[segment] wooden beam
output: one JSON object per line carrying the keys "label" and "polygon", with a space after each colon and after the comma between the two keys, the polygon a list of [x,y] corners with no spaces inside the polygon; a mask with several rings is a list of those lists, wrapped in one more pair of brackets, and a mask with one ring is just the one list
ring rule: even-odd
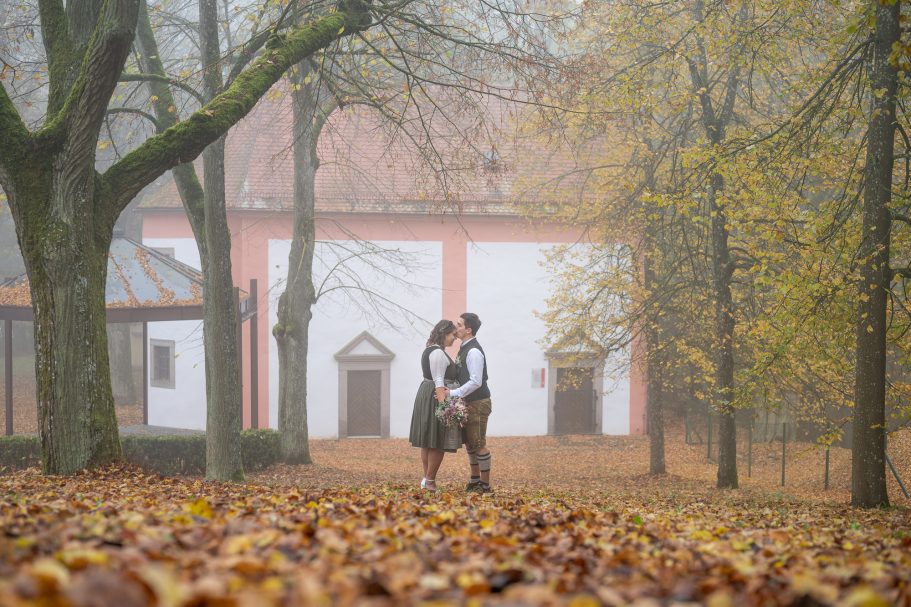
{"label": "wooden beam", "polygon": [[249,305],[252,306],[252,313],[250,317],[250,346],[251,350],[250,373],[250,386],[251,428],[255,429],[259,429],[258,402],[258,292],[258,286],[257,279],[250,279],[250,290],[248,299]]}
{"label": "wooden beam", "polygon": [[5,395],[6,435],[12,435],[14,430],[13,425],[13,359],[12,336],[12,320],[8,319],[4,323],[4,337],[5,387]]}
{"label": "wooden beam", "polygon": [[242,412],[243,377],[242,366],[242,322],[243,322],[240,305],[240,288],[235,286],[233,290],[235,310],[235,325],[237,349],[238,371],[238,385],[241,395],[241,414]]}
{"label": "wooden beam", "polygon": [[33,312],[31,307],[7,306],[0,306],[0,319],[15,321],[33,321]]}
{"label": "wooden beam", "polygon": [[149,400],[148,396],[149,376],[149,354],[148,331],[148,322],[142,322],[142,342],[143,346],[142,361],[143,389],[142,387],[143,399],[143,424],[148,426],[149,420]]}
{"label": "wooden beam", "polygon": [[203,318],[203,305],[193,306],[172,306],[137,308],[108,308],[106,312],[106,319],[108,323],[121,323],[144,322],[190,320],[199,320]]}
{"label": "wooden beam", "polygon": [[[203,320],[203,305],[191,305],[189,306],[162,306],[139,308],[107,308],[106,313],[106,323],[122,323],[191,320]],[[0,306],[0,319],[31,322],[34,318],[32,307],[8,306]]]}

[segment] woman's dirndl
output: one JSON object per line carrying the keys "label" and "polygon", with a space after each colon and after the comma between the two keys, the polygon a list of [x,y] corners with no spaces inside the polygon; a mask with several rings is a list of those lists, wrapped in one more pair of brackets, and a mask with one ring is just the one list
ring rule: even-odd
{"label": "woman's dirndl", "polygon": [[[429,346],[422,355],[422,369],[424,373],[424,378],[418,388],[414,403],[409,439],[412,446],[422,448],[439,449],[454,453],[461,445],[461,428],[457,426],[447,427],[442,424],[436,416],[437,400],[435,396],[435,383],[429,376],[429,355],[440,346]],[[458,372],[456,366],[447,355],[449,361],[444,378],[447,387],[457,387],[456,377]]]}

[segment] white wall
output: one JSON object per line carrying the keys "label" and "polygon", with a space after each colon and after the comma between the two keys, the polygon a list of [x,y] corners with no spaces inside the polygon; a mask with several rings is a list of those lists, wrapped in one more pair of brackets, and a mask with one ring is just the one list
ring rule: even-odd
{"label": "white wall", "polygon": [[[442,310],[442,248],[440,242],[384,241],[376,244],[386,249],[399,249],[407,258],[404,265],[370,256],[379,267],[371,267],[368,261],[348,262],[349,274],[363,277],[364,286],[411,311],[412,315],[402,313],[389,304],[382,313],[394,318],[398,328],[390,328],[360,293],[341,288],[324,296],[315,308],[311,323],[308,380],[309,431],[312,437],[336,437],[338,433],[338,365],[333,355],[365,329],[397,355],[391,364],[390,432],[393,437],[408,437],[414,393],[420,381],[419,357],[430,326],[413,315],[435,324]],[[468,310],[477,313],[484,323],[478,338],[487,353],[494,411],[489,422],[490,435],[543,435],[547,433],[548,383],[542,388],[531,387],[531,370],[549,367],[540,342],[546,329],[534,312],[543,310],[551,288],[550,277],[540,262],[551,245],[531,243],[481,243],[468,245]],[[205,429],[205,381],[201,320],[149,324],[149,338],[176,340],[178,355],[175,362],[176,390],[150,388],[149,393],[150,424]],[[605,434],[629,434],[629,382],[626,370],[611,362],[606,369],[603,400],[602,429]],[[290,240],[269,240],[269,328],[276,322],[277,301],[287,274]],[[357,249],[357,243],[344,241],[333,243],[318,242],[314,273],[317,288],[335,262]],[[146,246],[174,247],[177,260],[199,269],[199,253],[192,238],[146,238]],[[278,371],[276,343],[269,339],[269,426],[277,429],[278,407]],[[350,276],[334,286],[354,284]]]}
{"label": "white wall", "polygon": [[[205,430],[206,426],[206,402],[204,356],[202,326],[202,320],[153,322],[148,323],[149,339],[175,340],[175,388],[171,389],[149,386],[149,424],[170,427]],[[152,351],[148,343],[150,366]]]}
{"label": "white wall", "polygon": [[628,435],[630,431],[630,394],[629,371],[629,355],[625,354],[625,364],[620,369],[616,369],[617,365],[609,363],[605,371],[602,420],[602,433],[613,435]]}
{"label": "white wall", "polygon": [[534,311],[542,309],[549,292],[547,274],[538,262],[543,259],[544,245],[533,243],[471,243],[467,252],[467,310],[477,314],[483,323],[477,337],[486,353],[493,410],[488,423],[488,434],[493,435],[547,435],[548,388],[531,388],[531,369],[546,368],[548,364],[539,341],[545,334],[543,322],[535,316]]}
{"label": "white wall", "polygon": [[[545,324],[534,313],[546,309],[546,300],[553,288],[549,274],[541,263],[552,245],[532,243],[480,243],[468,245],[468,311],[478,314],[483,324],[477,338],[487,354],[493,409],[487,431],[492,435],[547,435],[548,405],[548,388],[531,388],[531,370],[549,367],[541,341],[546,333]],[[602,431],[607,434],[627,434],[629,430],[629,382],[613,373],[610,364],[605,374],[602,421]],[[546,383],[556,378],[547,377]]]}
{"label": "white wall", "polygon": [[[206,430],[206,406],[204,352],[201,320],[148,323],[149,339],[175,340],[175,390],[149,386],[149,424],[172,427]],[[150,247],[173,247],[175,259],[197,269],[201,269],[201,262],[195,238],[143,238],[143,244]]]}
{"label": "white wall", "polygon": [[[441,289],[442,245],[438,242],[383,241],[375,243],[385,249],[397,249],[406,257],[404,265],[374,254],[343,264],[343,275],[336,274],[327,283],[326,288],[355,285],[357,276],[363,282],[362,286],[392,301],[388,304],[379,304],[383,309],[375,311],[362,291],[356,289],[338,288],[322,297],[315,307],[310,325],[310,349],[308,359],[308,427],[312,437],[338,437],[338,364],[333,355],[365,329],[396,354],[390,366],[390,434],[399,437],[408,435],[415,392],[421,380],[420,355],[430,328],[438,319],[442,308]],[[269,240],[269,327],[277,323],[277,303],[287,275],[290,240]],[[314,282],[317,289],[338,260],[360,250],[360,245],[350,241],[334,241],[333,243],[319,242],[315,253]],[[270,383],[269,426],[277,429],[278,409],[278,369],[276,341],[269,339],[269,379]],[[395,329],[383,321],[380,316],[388,316],[396,325]],[[395,305],[407,309],[409,313],[396,309]]]}

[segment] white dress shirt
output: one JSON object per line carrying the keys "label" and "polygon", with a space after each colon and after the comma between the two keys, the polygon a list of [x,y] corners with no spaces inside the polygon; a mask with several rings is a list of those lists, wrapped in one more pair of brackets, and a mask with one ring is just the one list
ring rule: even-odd
{"label": "white dress shirt", "polygon": [[[464,398],[481,387],[483,380],[483,372],[485,359],[483,354],[479,348],[473,348],[467,352],[465,364],[469,372],[469,379],[466,383],[459,387],[450,391],[450,395],[455,398],[460,397]],[[475,338],[471,338],[462,343],[467,343]]]}

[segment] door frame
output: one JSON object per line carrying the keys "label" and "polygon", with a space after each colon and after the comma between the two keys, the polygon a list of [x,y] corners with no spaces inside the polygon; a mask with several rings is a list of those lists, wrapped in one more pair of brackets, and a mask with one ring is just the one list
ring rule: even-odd
{"label": "door frame", "polygon": [[[334,356],[338,363],[338,438],[348,438],[348,401],[347,396],[348,372],[356,370],[380,371],[380,421],[381,433],[379,438],[390,438],[390,375],[391,361],[396,355],[366,330],[353,339],[338,352]],[[377,353],[361,354],[353,352],[361,343],[367,341]]]}
{"label": "door frame", "polygon": [[593,368],[592,381],[595,395],[594,402],[594,429],[592,434],[597,435],[603,434],[602,418],[603,412],[605,360],[588,353],[546,352],[545,356],[548,362],[548,388],[547,431],[548,435],[555,435],[555,412],[557,373],[557,368]]}

